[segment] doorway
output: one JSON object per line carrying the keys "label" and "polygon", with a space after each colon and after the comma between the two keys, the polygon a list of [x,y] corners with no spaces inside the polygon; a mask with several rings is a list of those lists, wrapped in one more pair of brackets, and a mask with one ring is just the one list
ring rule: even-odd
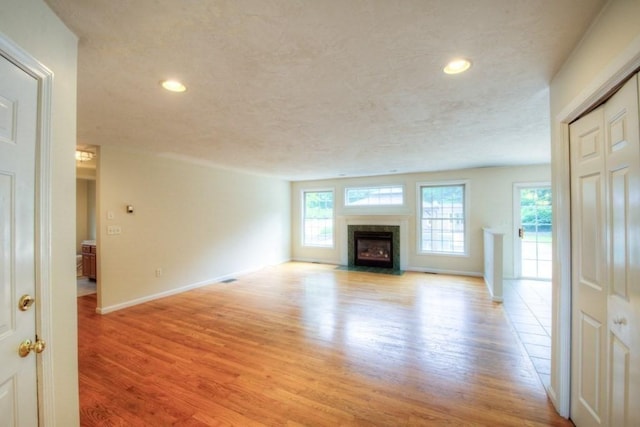
{"label": "doorway", "polygon": [[552,272],[552,222],[551,186],[549,182],[519,183],[514,184],[514,239],[514,279],[504,280],[504,308],[543,385],[547,388],[550,386],[551,364],[551,338],[552,292],[551,282]]}
{"label": "doorway", "polygon": [[514,218],[517,231],[514,240],[514,267],[515,277],[525,279],[552,280],[552,220],[551,187],[549,183],[534,183],[530,184],[514,184]]}
{"label": "doorway", "polygon": [[97,293],[96,258],[97,260],[96,247],[97,222],[96,217],[96,166],[97,148],[92,146],[76,146],[76,249],[77,293],[78,297]]}
{"label": "doorway", "polygon": [[3,419],[2,425],[38,425],[36,355],[42,352],[46,346],[38,337],[35,300],[41,301],[36,286],[37,261],[36,232],[37,207],[35,203],[37,188],[35,177],[37,173],[37,119],[39,107],[38,96],[38,81],[7,58],[0,54],[0,262],[0,413]]}
{"label": "doorway", "polygon": [[[50,174],[51,132],[51,118],[50,101],[54,74],[29,54],[0,33],[0,72],[1,77],[0,138],[1,151],[0,158],[0,222],[2,226],[0,245],[1,283],[0,336],[1,342],[0,404],[3,420],[12,425],[12,419],[26,425],[37,425],[39,420],[53,419],[54,387],[52,369],[54,365],[51,350],[45,351],[47,347],[55,347],[52,324],[51,271],[51,180],[42,178]],[[20,352],[16,351],[18,342],[21,346]]]}

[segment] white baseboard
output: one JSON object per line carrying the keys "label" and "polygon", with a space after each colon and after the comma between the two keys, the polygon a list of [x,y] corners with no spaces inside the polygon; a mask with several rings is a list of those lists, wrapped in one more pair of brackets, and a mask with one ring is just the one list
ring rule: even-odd
{"label": "white baseboard", "polygon": [[96,308],[96,313],[101,314],[106,314],[123,309],[144,303],[163,298],[181,293],[201,287],[217,283],[235,276],[236,275],[229,275],[227,276],[223,276],[184,286],[166,291],[130,300],[117,304],[109,306]]}
{"label": "white baseboard", "polygon": [[[267,264],[259,267],[236,272],[213,278],[161,292],[145,296],[109,306],[96,308],[96,313],[101,314],[106,314],[123,309],[144,303],[163,298],[178,294],[202,287],[215,284],[232,278],[236,278],[262,269],[268,266]],[[270,265],[276,265],[288,262],[291,260],[285,260],[278,263]]]}
{"label": "white baseboard", "polygon": [[[500,295],[495,295],[494,285],[486,278],[488,277],[484,277],[484,282],[490,295],[493,302],[502,303],[504,298]],[[502,285],[499,285],[500,291],[502,294]]]}
{"label": "white baseboard", "polygon": [[[269,266],[266,265],[255,268],[228,274],[191,284],[154,294],[145,296],[109,306],[96,308],[96,313],[101,314],[106,314],[137,305],[159,299],[185,292],[202,287],[222,282],[222,281],[248,274]],[[442,274],[463,276],[476,277],[483,277],[482,273],[451,270],[433,269],[418,267],[403,267],[403,270],[410,271],[437,274]],[[292,261],[297,262],[304,262],[325,264],[332,265],[340,265],[340,263],[334,261],[315,259],[295,258],[293,259],[287,259],[271,265],[277,265]],[[498,300],[494,299],[494,301],[499,302]]]}

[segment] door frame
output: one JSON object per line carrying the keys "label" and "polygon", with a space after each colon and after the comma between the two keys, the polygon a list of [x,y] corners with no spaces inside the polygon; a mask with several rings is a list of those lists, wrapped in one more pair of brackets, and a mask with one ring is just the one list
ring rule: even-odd
{"label": "door frame", "polygon": [[557,134],[551,139],[558,142],[551,145],[552,165],[552,195],[553,217],[552,223],[553,295],[552,319],[553,325],[551,373],[552,383],[547,393],[561,416],[570,417],[571,393],[571,330],[572,308],[571,292],[572,288],[571,273],[571,210],[569,132],[569,124],[586,112],[598,105],[624,81],[640,68],[640,37],[633,40],[621,54],[609,62],[609,66],[603,70],[569,103],[552,120],[557,124]]}
{"label": "door frame", "polygon": [[520,195],[520,190],[527,188],[534,188],[549,187],[551,190],[551,182],[547,181],[541,182],[517,182],[513,184],[513,240],[513,269],[514,277],[518,278],[522,278],[522,267],[521,240],[516,230],[521,227]]}
{"label": "door frame", "polygon": [[50,424],[55,419],[54,412],[53,352],[55,348],[52,324],[51,271],[51,216],[51,109],[53,73],[35,58],[0,32],[0,54],[36,80],[38,84],[35,178],[35,273],[35,297],[36,333],[47,342],[47,350],[36,357],[38,414],[39,425],[44,426]]}

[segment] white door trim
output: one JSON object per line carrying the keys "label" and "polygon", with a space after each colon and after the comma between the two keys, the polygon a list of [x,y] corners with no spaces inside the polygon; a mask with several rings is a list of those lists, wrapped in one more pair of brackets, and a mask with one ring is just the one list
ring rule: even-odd
{"label": "white door trim", "polygon": [[557,133],[552,139],[558,143],[552,144],[552,186],[553,214],[552,236],[553,242],[553,304],[552,321],[553,325],[551,373],[551,382],[548,393],[560,415],[570,417],[571,329],[571,240],[570,193],[569,123],[576,119],[592,107],[597,105],[622,82],[640,67],[640,37],[636,37],[624,51],[618,56],[584,88],[582,92],[566,105],[556,117],[552,117],[557,127]]}
{"label": "white door trim", "polygon": [[36,161],[35,240],[35,285],[37,302],[34,307],[36,311],[36,333],[47,342],[47,349],[37,357],[38,396],[39,426],[51,425],[55,419],[54,412],[53,353],[55,349],[52,322],[51,274],[51,166],[50,160],[51,146],[51,105],[53,74],[49,69],[3,34],[0,32],[0,54],[22,69],[38,81],[38,105]]}

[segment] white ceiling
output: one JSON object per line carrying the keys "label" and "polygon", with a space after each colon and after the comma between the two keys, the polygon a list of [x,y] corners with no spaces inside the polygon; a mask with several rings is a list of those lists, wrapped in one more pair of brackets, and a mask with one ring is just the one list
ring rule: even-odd
{"label": "white ceiling", "polygon": [[[548,163],[550,159],[549,82],[604,4],[605,0],[101,0],[45,0],[79,38],[78,91],[78,144],[124,147],[197,162],[297,180],[442,170],[475,167]],[[474,66],[465,74],[450,77],[441,72],[446,62],[457,55],[470,58]],[[181,79],[189,89],[181,95],[164,91],[158,83],[168,77]]]}

